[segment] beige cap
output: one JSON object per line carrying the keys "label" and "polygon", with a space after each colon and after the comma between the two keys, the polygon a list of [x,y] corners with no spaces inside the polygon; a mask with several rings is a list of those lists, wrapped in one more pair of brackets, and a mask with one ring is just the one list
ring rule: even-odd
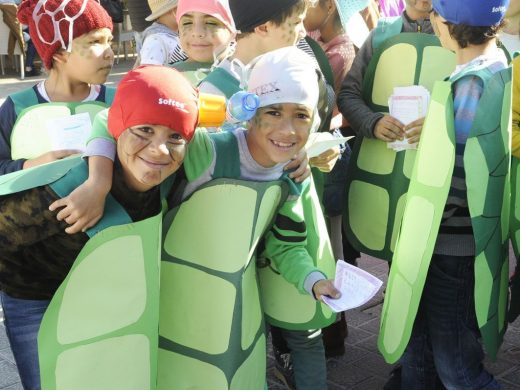
{"label": "beige cap", "polygon": [[148,21],[153,21],[172,9],[177,6],[179,0],[148,0],[148,4],[152,12],[145,20]]}

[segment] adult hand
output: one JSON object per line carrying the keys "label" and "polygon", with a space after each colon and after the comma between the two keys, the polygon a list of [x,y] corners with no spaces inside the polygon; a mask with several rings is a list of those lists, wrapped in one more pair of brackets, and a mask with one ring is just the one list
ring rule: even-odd
{"label": "adult hand", "polygon": [[383,141],[387,142],[391,142],[404,139],[405,135],[406,135],[404,130],[405,126],[397,119],[387,114],[385,114],[376,124],[374,130],[374,137]]}
{"label": "adult hand", "polygon": [[329,149],[317,156],[310,159],[310,166],[318,168],[321,172],[330,173],[337,161],[340,156],[340,149],[338,145],[334,147]]}
{"label": "adult hand", "polygon": [[322,301],[322,296],[325,295],[329,297],[334,299],[338,299],[342,294],[335,288],[332,280],[323,279],[315,283],[312,289],[316,299]]}
{"label": "adult hand", "polygon": [[41,165],[58,160],[68,157],[72,155],[81,153],[81,150],[66,149],[64,150],[50,151],[39,156],[33,159],[29,159],[25,161],[23,165],[23,169],[27,169],[36,166]]}

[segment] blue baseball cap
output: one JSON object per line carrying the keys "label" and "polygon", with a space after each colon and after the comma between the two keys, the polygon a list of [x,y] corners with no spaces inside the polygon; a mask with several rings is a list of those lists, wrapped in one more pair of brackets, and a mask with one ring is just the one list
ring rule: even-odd
{"label": "blue baseball cap", "polygon": [[462,24],[470,26],[492,26],[497,24],[503,19],[509,5],[509,0],[432,0],[432,7],[436,12],[449,22],[455,24]]}

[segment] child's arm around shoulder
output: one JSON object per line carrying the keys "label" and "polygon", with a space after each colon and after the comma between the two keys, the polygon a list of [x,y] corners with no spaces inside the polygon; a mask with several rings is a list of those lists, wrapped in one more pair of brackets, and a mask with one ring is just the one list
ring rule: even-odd
{"label": "child's arm around shoulder", "polygon": [[105,199],[112,186],[113,164],[116,148],[114,139],[108,133],[107,126],[108,110],[102,110],[94,119],[92,134],[88,142],[85,157],[89,159],[89,176],[86,181],[67,196],[52,203],[49,208],[52,211],[62,208],[57,215],[57,219],[66,221],[70,226],[65,229],[67,233],[72,234],[84,231],[93,226],[102,218],[104,210]]}

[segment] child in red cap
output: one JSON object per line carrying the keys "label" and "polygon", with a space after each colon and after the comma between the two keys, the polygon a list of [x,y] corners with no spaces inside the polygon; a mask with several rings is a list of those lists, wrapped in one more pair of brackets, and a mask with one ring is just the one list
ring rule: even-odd
{"label": "child in red cap", "polygon": [[[73,102],[96,101],[109,104],[114,93],[102,85],[106,80],[112,67],[114,55],[111,49],[112,33],[112,22],[110,17],[96,0],[25,0],[19,5],[18,16],[20,22],[29,26],[31,38],[43,62],[48,74],[47,78],[31,88],[9,96],[0,108],[0,174],[21,170],[66,157],[78,151],[74,150],[55,150],[36,156],[29,156],[24,149],[13,153],[11,141],[16,130],[15,126],[17,119],[24,109],[38,104],[52,102]],[[35,131],[46,131],[44,123],[35,123]],[[28,158],[11,158],[20,155]]]}
{"label": "child in red cap", "polygon": [[[159,213],[164,199],[171,199],[176,187],[173,179],[166,191],[160,191],[159,185],[176,172],[183,161],[187,143],[193,135],[199,116],[198,112],[197,93],[178,71],[164,67],[149,66],[130,71],[121,82],[108,116],[111,134],[117,141],[117,156],[110,195],[124,210],[132,222],[143,220]],[[19,371],[24,389],[40,389],[40,377],[38,359],[37,336],[43,314],[55,292],[67,275],[74,261],[88,239],[87,234],[68,235],[63,232],[66,222],[56,220],[56,213],[48,210],[48,204],[59,198],[54,182],[47,186],[38,187],[4,197],[0,205],[0,294],[8,336]],[[82,161],[57,182],[66,183],[65,188],[74,188],[79,179],[86,176],[87,164]],[[114,220],[108,217],[103,226],[114,226]],[[117,211],[108,207],[107,214]]]}

